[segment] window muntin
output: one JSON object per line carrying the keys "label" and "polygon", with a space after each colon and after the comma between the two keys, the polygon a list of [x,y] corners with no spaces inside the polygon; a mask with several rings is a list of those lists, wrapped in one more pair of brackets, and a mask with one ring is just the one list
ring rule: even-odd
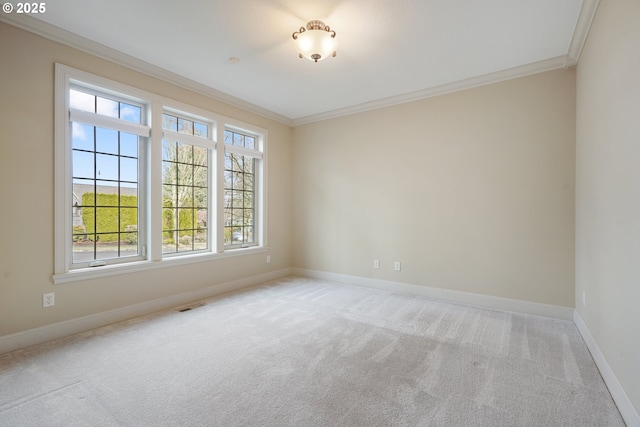
{"label": "window muntin", "polygon": [[257,164],[261,153],[256,150],[257,146],[256,136],[233,130],[225,129],[224,134],[225,149],[224,160],[224,244],[226,248],[239,247],[248,247],[256,244],[256,208],[257,204],[256,193],[256,180]]}
{"label": "window muntin", "polygon": [[113,97],[102,96],[76,89],[70,89],[69,104],[70,108],[116,118],[135,123],[142,123],[142,106],[136,105],[120,100],[112,99]]}
{"label": "window muntin", "polygon": [[225,153],[225,168],[224,173],[225,177],[224,190],[224,242],[225,246],[236,245],[247,245],[254,244],[254,223],[255,211],[254,207],[255,191],[255,159],[250,157],[231,153]]}
{"label": "window muntin", "polygon": [[256,150],[256,138],[255,136],[229,130],[225,130],[225,144],[233,146],[241,147],[246,148],[252,150]]}
{"label": "window muntin", "polygon": [[[263,152],[266,136],[265,130],[119,83],[56,63],[55,154],[55,284],[157,268],[166,262],[186,264],[220,256],[235,256],[254,252],[254,250],[235,250],[248,245],[241,243],[224,245],[224,176],[225,153],[247,157],[242,160],[245,165],[253,158],[253,247],[258,250],[266,245],[263,206],[265,202]],[[207,194],[202,195],[198,183],[192,185],[195,204],[183,207],[192,211],[206,209],[206,216],[202,213],[191,219],[197,225],[184,229],[191,231],[206,230],[207,249],[193,248],[189,250],[163,254],[162,236],[163,192],[163,149],[164,143],[207,148]],[[88,232],[83,220],[83,229],[73,229],[73,216],[81,218],[84,207],[93,220]],[[114,241],[109,244],[120,248],[112,252],[119,256],[111,258],[97,250],[110,233]],[[87,254],[80,254],[80,241],[90,237],[98,245]],[[224,144],[225,128],[239,134],[230,144]],[[204,166],[196,161],[175,163],[193,167]],[[129,255],[126,245],[137,246],[137,255]],[[106,184],[114,194],[107,197],[102,184]],[[93,198],[85,195],[85,205],[81,204],[85,192],[93,192]],[[137,225],[130,219],[132,211],[137,217]],[[74,238],[78,257],[74,262]],[[163,119],[168,123],[176,122],[163,129]],[[103,265],[112,266],[108,268],[89,268]],[[134,196],[135,205],[128,196]],[[250,208],[246,202],[242,209]]]}
{"label": "window muntin", "polygon": [[163,187],[162,236],[162,254],[202,251],[207,250],[209,246],[209,151],[208,147],[182,142],[180,134],[193,135],[203,139],[203,144],[208,144],[210,125],[171,114],[163,114],[163,129],[174,132],[167,134],[163,141],[162,180]]}
{"label": "window muntin", "polygon": [[141,136],[118,128],[118,120],[111,122],[115,126],[107,128],[91,122],[101,122],[98,116],[106,116],[141,124],[143,107],[137,105],[72,88],[69,92],[69,103],[72,112],[74,108],[96,115],[85,115],[81,122],[70,113],[71,141],[71,158],[72,204],[71,263],[74,268],[89,266],[97,261],[115,261],[131,258],[139,259],[141,255],[139,243],[138,225],[140,221],[139,195],[140,145],[144,142]]}

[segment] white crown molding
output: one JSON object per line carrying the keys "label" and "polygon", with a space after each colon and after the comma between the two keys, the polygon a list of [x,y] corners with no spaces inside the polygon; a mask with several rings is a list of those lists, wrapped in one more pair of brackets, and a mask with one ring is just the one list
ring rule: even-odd
{"label": "white crown molding", "polygon": [[170,83],[205,95],[217,100],[292,127],[420,100],[539,73],[576,65],[585,42],[600,0],[583,0],[583,4],[576,24],[567,55],[512,68],[404,94],[376,100],[356,105],[293,119],[235,97],[115,50],[44,22],[28,16],[24,16],[1,14],[0,20],[38,35],[110,61]]}
{"label": "white crown molding", "polygon": [[599,0],[583,0],[583,4],[575,26],[568,53],[568,57],[577,64],[581,53],[585,43],[599,4]]}
{"label": "white crown molding", "polygon": [[599,4],[599,0],[584,0],[574,30],[567,55],[529,64],[468,79],[454,82],[405,94],[364,103],[344,108],[293,119],[293,127],[301,125],[348,115],[396,105],[469,89],[488,84],[496,83],[525,76],[561,68],[568,68],[577,64]]}
{"label": "white crown molding", "polygon": [[413,92],[372,101],[348,107],[294,119],[293,126],[297,126],[372,110],[420,100],[504,81],[562,68],[567,68],[576,64],[575,62],[566,56],[560,56],[554,58],[487,74]]}
{"label": "white crown molding", "polygon": [[216,100],[289,126],[293,125],[292,120],[287,117],[192,80],[106,46],[47,23],[26,15],[8,14],[2,13],[0,17],[0,21],[78,50],[123,66],[133,70],[209,97]]}

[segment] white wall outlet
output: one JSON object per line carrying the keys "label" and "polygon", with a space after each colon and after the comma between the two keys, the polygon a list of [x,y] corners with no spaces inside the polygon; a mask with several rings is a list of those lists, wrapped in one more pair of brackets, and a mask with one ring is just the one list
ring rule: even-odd
{"label": "white wall outlet", "polygon": [[400,261],[396,261],[395,263],[394,261],[394,270],[397,271],[401,271],[401,263]]}
{"label": "white wall outlet", "polygon": [[375,269],[379,269],[380,267],[380,261],[378,259],[374,259],[373,262],[373,268]]}
{"label": "white wall outlet", "polygon": [[44,293],[43,295],[43,299],[42,304],[43,302],[43,308],[50,307],[55,305],[55,294],[53,293]]}
{"label": "white wall outlet", "polygon": [[266,255],[266,263],[269,264],[271,263],[271,257],[270,255]]}
{"label": "white wall outlet", "polygon": [[587,307],[586,306],[586,291],[582,291],[582,302],[583,306]]}

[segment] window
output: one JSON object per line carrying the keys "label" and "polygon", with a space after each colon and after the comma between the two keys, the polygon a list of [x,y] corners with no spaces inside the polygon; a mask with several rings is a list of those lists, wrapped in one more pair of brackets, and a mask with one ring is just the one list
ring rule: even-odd
{"label": "window", "polygon": [[264,149],[266,142],[265,130],[65,66],[56,63],[56,90],[55,265],[54,284],[153,268],[171,263],[190,263],[222,256],[234,256],[265,249]]}
{"label": "window", "polygon": [[[225,143],[224,198],[224,245],[229,246],[247,246],[255,244],[254,234],[255,224],[255,185],[256,157],[260,157],[260,152],[256,151],[256,137],[225,129],[224,136]],[[241,147],[246,150],[237,150],[236,147]]]}
{"label": "window", "polygon": [[134,130],[127,123],[141,124],[143,107],[111,96],[103,96],[72,86],[69,93],[71,135],[72,227],[72,265],[76,267],[89,266],[105,263],[107,259],[140,258],[138,225],[140,218],[139,193],[140,155],[140,145],[145,143],[149,128],[142,126]]}
{"label": "window", "polygon": [[[208,234],[207,230],[209,191],[209,158],[207,146],[210,125],[169,114],[163,114],[162,126],[165,131],[163,141],[163,163],[162,167],[163,205],[162,221],[163,225],[163,254],[204,250],[208,248]],[[203,140],[188,139],[183,135],[192,135]]]}

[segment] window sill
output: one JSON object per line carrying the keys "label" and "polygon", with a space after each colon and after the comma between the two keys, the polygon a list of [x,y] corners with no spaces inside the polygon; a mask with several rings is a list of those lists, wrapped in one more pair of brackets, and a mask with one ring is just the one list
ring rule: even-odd
{"label": "window sill", "polygon": [[103,266],[78,269],[59,274],[52,275],[54,285],[101,278],[156,269],[203,262],[213,261],[241,256],[247,256],[267,252],[268,247],[251,247],[249,248],[241,248],[229,250],[222,253],[207,253],[165,258],[157,261],[138,261],[124,264],[108,265]]}

